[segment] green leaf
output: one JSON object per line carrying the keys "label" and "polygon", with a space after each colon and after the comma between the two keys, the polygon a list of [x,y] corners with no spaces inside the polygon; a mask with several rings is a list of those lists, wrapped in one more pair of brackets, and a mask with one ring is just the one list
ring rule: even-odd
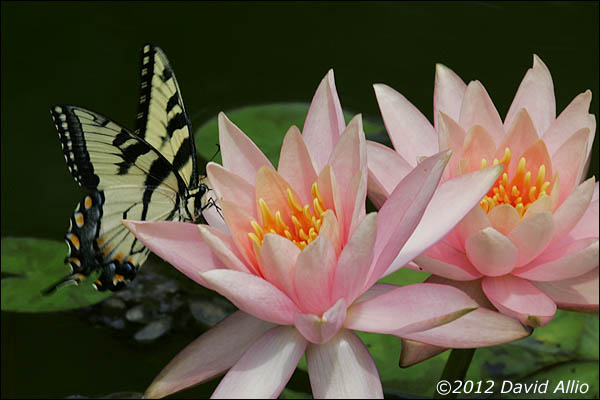
{"label": "green leaf", "polygon": [[50,295],[45,296],[40,293],[54,284],[69,273],[69,267],[64,264],[64,259],[67,253],[67,248],[64,242],[40,239],[4,237],[1,243],[2,264],[1,299],[3,311],[38,312],[67,310],[91,305],[97,303],[110,296],[110,292],[99,292],[92,287],[93,279],[91,277],[77,286],[67,286],[59,289]]}
{"label": "green leaf", "polygon": [[[276,103],[267,105],[251,106],[225,112],[227,117],[252,139],[275,166],[278,164],[281,146],[285,135],[291,126],[296,125],[301,131],[309,108],[309,103]],[[210,160],[217,150],[218,138],[218,125],[217,116],[204,124],[196,131],[195,136],[197,153],[205,160]],[[380,136],[384,129],[381,123],[373,122],[363,118],[363,128],[367,136]],[[349,112],[344,112],[345,119],[348,123],[354,115]],[[214,159],[216,163],[221,163],[220,153]]]}

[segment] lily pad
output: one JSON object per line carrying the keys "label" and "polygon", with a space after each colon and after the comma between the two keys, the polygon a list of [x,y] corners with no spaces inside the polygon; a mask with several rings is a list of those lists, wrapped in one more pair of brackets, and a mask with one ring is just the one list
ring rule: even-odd
{"label": "lily pad", "polygon": [[[301,131],[309,108],[309,103],[275,103],[266,105],[250,106],[225,112],[227,117],[251,138],[275,166],[277,165],[284,136],[292,125],[296,125]],[[195,133],[196,149],[199,156],[206,160],[210,160],[216,153],[218,141],[218,117],[214,117],[199,128]],[[375,136],[379,137],[384,130],[383,125],[377,122],[373,122],[363,117],[363,128],[367,137]],[[354,114],[344,111],[346,122],[350,121]],[[216,163],[221,163],[221,158],[219,154],[213,158]]]}
{"label": "lily pad", "polygon": [[36,312],[56,311],[79,308],[97,303],[110,296],[110,292],[99,292],[92,287],[93,277],[89,278],[78,286],[69,286],[63,287],[49,295],[42,295],[42,291],[54,284],[69,273],[69,267],[63,263],[67,252],[66,243],[41,239],[4,237],[1,243],[2,264],[1,301],[3,311]]}

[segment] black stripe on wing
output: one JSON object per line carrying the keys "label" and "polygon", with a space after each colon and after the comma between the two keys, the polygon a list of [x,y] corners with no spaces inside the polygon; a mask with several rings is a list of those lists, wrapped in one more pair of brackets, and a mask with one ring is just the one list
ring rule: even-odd
{"label": "black stripe on wing", "polygon": [[196,153],[191,124],[187,115],[179,86],[172,68],[164,52],[158,47],[151,44],[146,44],[142,47],[140,72],[141,78],[139,108],[137,116],[135,133],[155,148],[172,164],[174,168],[186,182],[190,188],[197,187],[199,179],[196,164]]}

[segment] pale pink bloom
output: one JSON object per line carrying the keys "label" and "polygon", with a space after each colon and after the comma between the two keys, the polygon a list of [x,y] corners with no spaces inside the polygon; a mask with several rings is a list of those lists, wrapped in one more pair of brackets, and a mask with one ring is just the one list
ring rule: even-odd
{"label": "pale pink bloom", "polygon": [[[212,378],[229,369],[212,397],[277,397],[289,379],[302,355],[306,355],[312,389],[314,397],[383,397],[377,370],[368,350],[352,330],[358,330],[403,335],[430,329],[455,319],[476,307],[476,303],[461,291],[446,285],[421,284],[402,287],[375,283],[389,270],[390,264],[402,249],[416,255],[437,241],[457,223],[489,189],[498,176],[501,168],[490,168],[463,176],[461,183],[473,189],[452,198],[454,211],[443,210],[423,216],[449,158],[449,152],[445,151],[425,159],[407,174],[378,213],[365,214],[367,183],[366,145],[360,116],[355,117],[346,128],[331,70],[317,89],[305,122],[303,134],[293,126],[285,136],[277,171],[249,138],[223,114],[219,114],[219,135],[223,166],[213,163],[207,165],[207,173],[222,210],[225,225],[209,214],[211,226],[169,222],[125,222],[130,230],[149,248],[196,282],[223,295],[241,309],[204,334],[175,358],[155,380],[146,393],[146,397],[160,397]],[[498,322],[512,338],[529,334],[517,323],[507,318]],[[446,199],[456,190],[441,187],[438,201]],[[411,235],[412,246],[404,246]]]}
{"label": "pale pink bloom", "polygon": [[[556,118],[553,82],[548,69],[538,57],[534,56],[533,67],[527,71],[503,123],[487,92],[478,80],[466,84],[452,71],[441,64],[436,67],[434,99],[434,127],[405,97],[382,83],[374,86],[386,127],[396,151],[376,143],[368,142],[369,177],[369,197],[380,206],[419,159],[449,148],[454,152],[441,180],[449,183],[488,165],[501,164],[505,169],[494,186],[460,224],[442,240],[414,260],[420,269],[433,274],[429,282],[446,283],[463,289],[483,306],[497,310],[532,327],[544,326],[553,318],[557,307],[574,310],[598,312],[598,185],[592,177],[582,183],[589,161],[595,130],[595,117],[588,112],[591,99],[590,90],[579,95]],[[407,336],[416,341],[443,346],[437,336],[444,336],[472,318],[468,316],[427,332]],[[469,345],[469,339],[463,336],[452,347],[478,347],[477,340]],[[398,267],[411,261],[400,254],[391,265]],[[473,321],[473,325],[485,329],[485,320]],[[456,196],[470,187],[466,185],[457,186]],[[423,346],[420,350],[424,354],[432,348]]]}

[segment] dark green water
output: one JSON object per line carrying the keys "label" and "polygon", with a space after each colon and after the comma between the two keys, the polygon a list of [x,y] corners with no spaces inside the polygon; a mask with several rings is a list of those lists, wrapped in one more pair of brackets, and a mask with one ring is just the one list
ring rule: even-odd
{"label": "dark green water", "polygon": [[[2,2],[1,49],[2,236],[33,236],[61,240],[68,225],[67,219],[82,194],[67,172],[48,109],[54,103],[77,104],[100,112],[132,128],[138,93],[138,49],[143,42],[151,41],[163,47],[174,67],[195,127],[220,112],[246,105],[285,101],[310,101],[318,83],[330,67],[335,69],[337,88],[344,108],[377,118],[378,110],[371,84],[382,82],[400,91],[431,120],[434,67],[437,61],[449,66],[465,80],[479,79],[485,86],[503,117],[535,52],[544,60],[553,75],[559,113],[578,93],[590,88],[594,96],[590,111],[598,117],[598,44],[599,26],[597,2],[565,2],[521,3],[517,2],[415,3],[202,3],[174,2],[96,3]],[[94,396],[121,391],[142,392],[161,367],[201,332],[172,335],[150,347],[133,346],[107,329],[94,329],[72,313],[20,314],[2,312],[2,397],[63,397],[76,393]],[[213,384],[181,394],[194,397],[210,394]],[[598,176],[598,143],[596,139],[590,174]]]}

